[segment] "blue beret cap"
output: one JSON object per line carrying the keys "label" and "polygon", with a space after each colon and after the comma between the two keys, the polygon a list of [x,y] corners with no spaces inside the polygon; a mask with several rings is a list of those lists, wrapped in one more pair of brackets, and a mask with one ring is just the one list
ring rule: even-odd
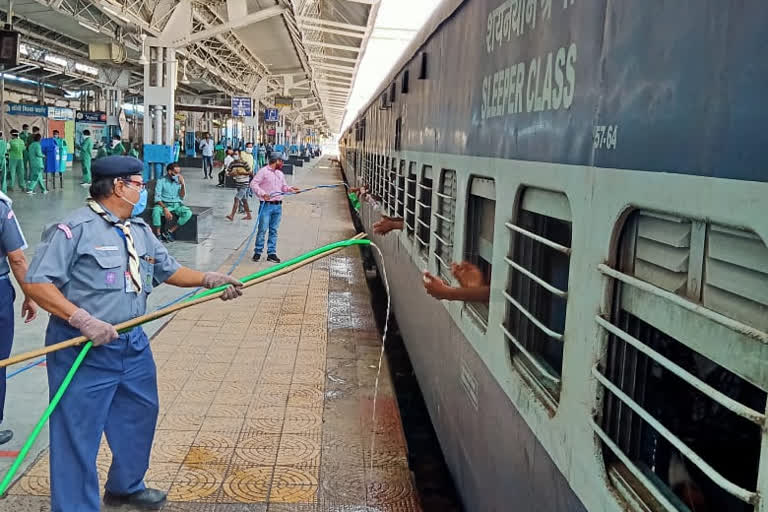
{"label": "blue beret cap", "polygon": [[283,158],[283,153],[276,151],[275,151],[270,154],[270,160],[282,160]]}
{"label": "blue beret cap", "polygon": [[144,165],[142,161],[136,158],[129,156],[123,156],[116,155],[103,157],[93,161],[92,168],[92,172],[95,177],[122,177],[134,175],[139,175],[143,174]]}

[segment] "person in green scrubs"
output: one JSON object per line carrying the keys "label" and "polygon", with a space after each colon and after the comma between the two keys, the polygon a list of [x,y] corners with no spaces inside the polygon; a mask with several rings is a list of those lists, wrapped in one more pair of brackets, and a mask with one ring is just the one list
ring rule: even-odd
{"label": "person in green scrubs", "polygon": [[128,154],[133,157],[138,159],[139,157],[139,145],[140,144],[136,143],[131,145],[131,148]]}
{"label": "person in green scrubs", "polygon": [[83,130],[83,140],[80,147],[80,157],[83,176],[81,186],[90,186],[91,182],[91,163],[92,157],[93,141],[91,138],[91,134],[89,130]]}
{"label": "person in green scrubs", "polygon": [[31,135],[29,132],[29,124],[22,124],[22,130],[19,134],[19,138],[23,141],[25,149],[24,148],[23,158],[24,174],[25,182],[29,180],[29,165],[27,149],[31,142]]}
{"label": "person in green scrubs", "polygon": [[44,194],[48,193],[43,180],[44,158],[40,142],[42,139],[40,133],[35,133],[32,137],[32,142],[29,146],[28,151],[30,167],[31,180],[26,193],[31,195],[35,194],[35,190],[38,184],[39,184]]}
{"label": "person in green scrubs", "polygon": [[114,156],[115,155],[120,156],[125,155],[126,151],[124,146],[121,141],[120,136],[114,135],[112,139],[112,145],[111,149],[110,154]]}
{"label": "person in green scrubs", "polygon": [[96,158],[97,159],[104,157],[109,156],[109,154],[105,145],[102,141],[98,147]]}
{"label": "person in green scrubs", "polygon": [[9,170],[11,177],[11,185],[9,190],[12,190],[16,185],[17,177],[19,188],[23,191],[26,187],[24,163],[26,152],[26,144],[20,137],[18,130],[11,130],[11,140],[9,144]]}
{"label": "person in green scrubs", "polygon": [[3,132],[0,132],[0,174],[2,177],[2,182],[1,189],[3,193],[7,193],[7,167],[6,163],[7,143],[3,136]]}

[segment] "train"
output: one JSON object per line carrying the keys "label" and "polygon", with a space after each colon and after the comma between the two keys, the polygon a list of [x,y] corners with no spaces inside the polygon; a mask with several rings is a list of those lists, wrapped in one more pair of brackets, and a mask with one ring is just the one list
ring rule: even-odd
{"label": "train", "polygon": [[[448,466],[466,510],[515,512],[606,511],[768,512],[768,430],[765,425],[768,376],[768,139],[766,135],[768,76],[768,3],[759,1],[681,0],[442,0],[370,100],[340,137],[340,165],[349,184],[368,187],[378,202],[363,202],[360,221],[382,251],[396,318]],[[426,294],[421,279],[425,270],[456,286],[450,263],[468,260],[482,269],[491,287],[489,303],[439,302]],[[404,220],[403,230],[377,236],[372,227],[383,215]]]}

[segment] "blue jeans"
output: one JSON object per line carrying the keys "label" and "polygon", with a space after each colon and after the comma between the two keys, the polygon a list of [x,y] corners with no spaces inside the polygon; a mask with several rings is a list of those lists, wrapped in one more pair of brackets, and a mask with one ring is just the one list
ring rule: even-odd
{"label": "blue jeans", "polygon": [[259,208],[258,223],[258,228],[255,245],[254,254],[259,255],[262,253],[264,246],[264,241],[266,234],[268,228],[269,230],[269,236],[267,246],[267,254],[276,254],[277,250],[278,228],[280,223],[282,212],[282,204],[271,203],[262,201]]}
{"label": "blue jeans", "polygon": [[[6,278],[0,279],[0,359],[4,359],[10,356],[13,341],[14,329],[14,309],[15,291],[10,279]],[[6,391],[6,369],[5,367],[0,370],[0,423],[3,419]]]}
{"label": "blue jeans", "polygon": [[211,156],[203,156],[202,158],[203,162],[203,166],[204,176],[207,176],[211,175],[212,177],[213,163],[213,157]]}

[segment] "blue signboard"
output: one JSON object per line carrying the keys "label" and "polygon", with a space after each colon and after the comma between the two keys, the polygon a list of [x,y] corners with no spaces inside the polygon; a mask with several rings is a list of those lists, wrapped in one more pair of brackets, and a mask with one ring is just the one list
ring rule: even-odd
{"label": "blue signboard", "polygon": [[105,112],[98,111],[94,112],[82,111],[77,111],[76,118],[76,122],[97,123],[106,123],[107,117]]}
{"label": "blue signboard", "polygon": [[23,104],[13,103],[8,103],[8,114],[13,115],[20,115],[31,116],[48,117],[48,106],[40,105]]}
{"label": "blue signboard", "polygon": [[246,97],[241,97],[233,96],[231,100],[232,104],[232,115],[235,117],[253,117],[252,98]]}
{"label": "blue signboard", "polygon": [[277,122],[278,120],[278,109],[274,108],[267,108],[265,111],[265,122]]}

